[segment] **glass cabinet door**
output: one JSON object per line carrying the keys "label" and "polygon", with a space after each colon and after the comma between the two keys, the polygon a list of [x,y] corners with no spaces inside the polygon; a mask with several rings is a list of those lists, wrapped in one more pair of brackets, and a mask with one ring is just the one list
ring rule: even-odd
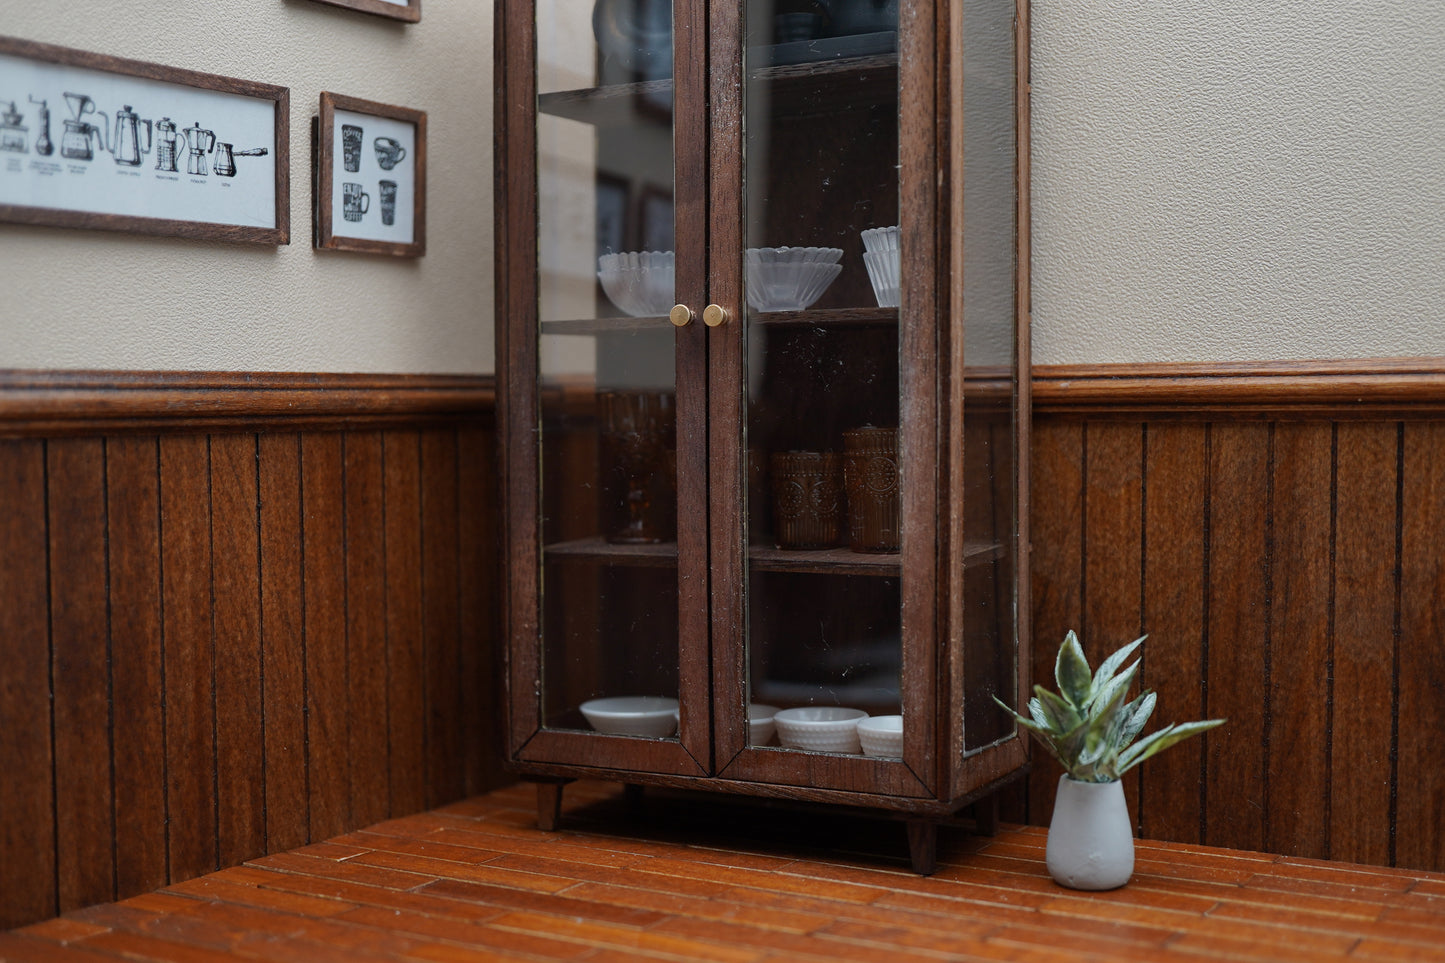
{"label": "glass cabinet door", "polygon": [[706,583],[706,533],[694,534],[704,513],[705,373],[701,368],[702,334],[673,324],[673,305],[701,295],[703,239],[679,240],[678,210],[700,202],[701,181],[679,186],[675,156],[700,136],[705,111],[696,112],[679,135],[674,120],[697,91],[680,92],[674,77],[673,0],[535,0],[536,325],[534,329],[535,431],[535,627],[541,643],[531,670],[537,684],[534,749],[551,760],[619,764],[691,773],[706,770],[709,719],[684,707],[706,705],[706,680],[682,666],[706,663],[706,624],[694,625],[707,607],[689,604]]}
{"label": "glass cabinet door", "polygon": [[[931,109],[937,39],[929,16],[918,15],[900,30],[897,3],[851,0],[819,4],[747,0],[739,23],[740,136],[715,148],[712,291],[738,318],[712,341],[715,483],[738,508],[715,501],[714,558],[730,550],[741,577],[715,594],[720,629],[742,658],[724,664],[715,719],[721,775],[794,785],[922,796],[946,793],[939,761],[946,751],[964,755],[1012,735],[1008,719],[987,696],[1013,697],[1016,655],[1011,559],[1016,486],[1012,439],[1015,213],[1011,3],[963,4],[1004,38],[1003,85],[983,111],[955,107],[965,129],[953,197],[939,189]],[[964,188],[964,168],[985,173],[983,190]],[[963,295],[974,270],[985,281],[983,298]],[[714,96],[727,100],[726,78],[714,71]],[[730,17],[713,14],[715,39]],[[975,319],[984,335],[964,333]]]}

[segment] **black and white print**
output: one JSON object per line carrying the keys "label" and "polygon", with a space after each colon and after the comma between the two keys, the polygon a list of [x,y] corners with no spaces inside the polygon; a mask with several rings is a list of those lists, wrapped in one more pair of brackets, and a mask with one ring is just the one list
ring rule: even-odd
{"label": "black and white print", "polygon": [[333,119],[332,228],[333,234],[359,239],[403,243],[412,243],[414,221],[416,126],[401,120],[337,109]]}
{"label": "black and white print", "polygon": [[226,92],[0,53],[0,204],[264,228],[276,227],[275,103]]}

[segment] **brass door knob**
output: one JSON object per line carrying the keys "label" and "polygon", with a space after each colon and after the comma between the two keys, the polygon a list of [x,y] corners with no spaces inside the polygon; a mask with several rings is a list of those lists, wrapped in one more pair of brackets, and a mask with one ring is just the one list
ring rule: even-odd
{"label": "brass door knob", "polygon": [[669,318],[672,324],[677,327],[683,327],[691,323],[694,318],[693,310],[682,304],[675,304],[669,313]]}
{"label": "brass door knob", "polygon": [[727,322],[729,318],[728,312],[723,308],[715,304],[710,304],[705,309],[703,313],[703,319],[705,324],[709,327],[717,327]]}

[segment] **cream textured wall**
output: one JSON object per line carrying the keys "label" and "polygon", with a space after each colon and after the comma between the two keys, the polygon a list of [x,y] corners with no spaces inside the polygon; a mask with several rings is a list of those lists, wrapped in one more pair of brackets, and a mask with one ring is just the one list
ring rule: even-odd
{"label": "cream textured wall", "polygon": [[[1280,6],[1245,0],[1033,0],[1034,355],[1037,363],[1292,359],[1445,354],[1445,27],[1441,0],[1328,0]],[[492,370],[491,1],[425,0],[421,24],[405,25],[305,0],[248,0],[224,5],[196,0],[52,0],[48,3],[7,3],[1,30],[10,35],[279,84],[292,89],[292,244],[277,249],[0,225],[0,263],[5,309],[0,315],[0,367],[456,372]],[[430,123],[428,255],[417,262],[311,250],[309,122],[322,89],[427,109]]]}
{"label": "cream textured wall", "polygon": [[1307,3],[1263,4],[1253,0],[1033,0],[1033,359],[1039,363],[1265,360],[1386,356],[1445,356],[1445,6],[1440,0],[1314,0]]}
{"label": "cream textured wall", "polygon": [[[0,367],[476,373],[492,370],[492,5],[490,0],[423,0],[421,23],[411,25],[306,0],[251,0],[223,3],[188,0],[57,0],[22,2],[5,2],[0,31],[12,36],[290,87],[291,244],[280,247],[185,241],[123,234],[0,225],[0,279],[5,295],[0,316]],[[428,111],[428,211],[426,256],[418,260],[317,251],[312,248],[310,124],[324,90]]]}

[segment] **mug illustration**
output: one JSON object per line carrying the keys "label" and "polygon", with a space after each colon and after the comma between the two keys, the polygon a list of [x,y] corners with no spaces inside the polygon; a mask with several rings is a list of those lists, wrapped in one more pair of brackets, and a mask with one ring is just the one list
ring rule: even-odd
{"label": "mug illustration", "polygon": [[346,221],[353,222],[359,222],[368,211],[370,196],[363,191],[363,185],[358,183],[347,182],[343,183],[343,215]]}
{"label": "mug illustration", "polygon": [[342,127],[343,141],[343,157],[344,169],[349,172],[359,172],[360,166],[363,127],[343,123]]}
{"label": "mug illustration", "polygon": [[374,141],[374,147],[379,165],[385,170],[391,170],[406,157],[406,151],[400,142],[393,138],[387,137],[377,137]]}
{"label": "mug illustration", "polygon": [[398,183],[390,180],[381,180],[379,185],[382,223],[387,226],[392,226],[395,222],[395,214]]}

